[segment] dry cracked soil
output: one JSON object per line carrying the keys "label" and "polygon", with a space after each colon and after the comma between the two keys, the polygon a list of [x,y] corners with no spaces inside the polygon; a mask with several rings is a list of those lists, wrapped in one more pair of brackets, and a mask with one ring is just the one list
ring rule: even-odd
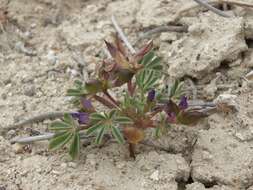
{"label": "dry cracked soil", "polygon": [[[237,111],[216,113],[210,116],[195,127],[173,126],[164,137],[152,143],[170,148],[171,152],[162,151],[142,145],[138,147],[136,160],[131,160],[128,155],[126,146],[110,143],[101,148],[91,145],[83,146],[79,161],[71,161],[64,149],[56,152],[47,151],[48,142],[44,141],[24,146],[10,143],[10,139],[16,136],[28,136],[37,131],[46,132],[50,121],[32,124],[0,135],[0,190],[47,190],[51,189],[78,190],[203,190],[253,190],[253,83],[245,79],[245,75],[253,69],[253,8],[229,5],[227,13],[234,15],[230,18],[223,18],[198,6],[191,0],[53,0],[0,0],[0,127],[0,131],[9,125],[39,114],[56,111],[66,111],[74,109],[65,94],[75,79],[85,80],[94,74],[96,67],[105,55],[103,39],[111,40],[111,34],[115,31],[111,23],[111,15],[114,14],[132,44],[146,31],[173,23],[188,26],[187,32],[175,32],[167,31],[151,35],[139,41],[135,48],[152,38],[156,49],[161,57],[171,80],[178,78],[184,81],[192,98],[207,101],[215,101],[219,95],[230,95]],[[253,3],[253,0],[239,0],[245,3]],[[223,8],[217,1],[212,1],[219,8]]]}

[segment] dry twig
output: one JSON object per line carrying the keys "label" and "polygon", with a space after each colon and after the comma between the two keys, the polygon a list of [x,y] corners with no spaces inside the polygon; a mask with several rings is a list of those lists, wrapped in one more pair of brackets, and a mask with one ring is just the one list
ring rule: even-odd
{"label": "dry twig", "polygon": [[120,27],[115,18],[114,15],[113,15],[111,19],[114,27],[117,32],[119,35],[119,36],[121,39],[125,44],[132,54],[136,53],[136,52],[135,50],[131,44],[128,40],[123,31]]}
{"label": "dry twig", "polygon": [[[35,136],[27,137],[16,137],[10,140],[12,141],[10,141],[13,145],[14,143],[25,144],[29,144],[40,141],[48,140],[52,139],[55,135],[55,133],[48,133],[44,134]],[[173,153],[174,153],[174,150],[168,147],[157,145],[156,145],[149,141],[145,140],[146,141],[143,141],[139,144],[144,144],[142,145],[153,147],[153,148],[168,152]],[[80,136],[81,139],[85,139],[89,140],[89,144],[91,140],[92,142],[92,137],[94,136],[89,136],[82,134]],[[105,136],[110,139],[107,140],[110,140],[111,138],[110,134]]]}
{"label": "dry twig", "polygon": [[58,118],[63,117],[65,113],[71,113],[69,112],[50,112],[48,113],[44,113],[30,118],[19,123],[11,125],[3,129],[4,131],[8,131],[11,130],[16,129],[25,125],[28,125],[34,123],[43,121],[47,119],[54,119]]}
{"label": "dry twig", "polygon": [[[210,5],[214,6],[218,5],[222,3],[226,3],[228,5],[233,5],[249,8],[253,8],[253,4],[252,3],[248,3],[235,0],[209,0],[208,3]],[[177,12],[174,18],[174,22],[177,22],[183,15],[185,13],[191,10],[199,7],[203,5],[197,4],[193,3],[195,4],[191,4],[185,7],[184,7]]]}
{"label": "dry twig", "polygon": [[230,17],[231,17],[231,16],[224,12],[214,7],[207,2],[203,0],[193,0],[202,6],[215,13],[223,17],[228,17],[226,18]]}
{"label": "dry twig", "polygon": [[172,25],[168,26],[159,26],[144,33],[140,35],[139,36],[135,42],[134,44],[135,44],[141,40],[148,38],[152,35],[155,34],[165,32],[186,32],[188,31],[188,27],[186,26],[175,26]]}

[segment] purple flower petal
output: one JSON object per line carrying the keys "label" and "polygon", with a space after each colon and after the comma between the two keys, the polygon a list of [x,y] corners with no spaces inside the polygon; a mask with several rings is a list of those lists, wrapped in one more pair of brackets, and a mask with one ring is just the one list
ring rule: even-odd
{"label": "purple flower petal", "polygon": [[71,114],[73,118],[78,120],[79,124],[87,124],[89,121],[89,114],[84,112],[73,112],[75,113],[71,113]]}
{"label": "purple flower petal", "polygon": [[84,109],[87,110],[92,110],[93,108],[93,106],[90,100],[85,98],[82,98],[81,101],[81,103]]}
{"label": "purple flower petal", "polygon": [[187,96],[186,98],[186,96],[182,96],[180,102],[179,101],[179,106],[180,110],[184,110],[188,108]]}
{"label": "purple flower petal", "polygon": [[155,95],[156,93],[154,89],[150,90],[148,93],[147,99],[150,103],[151,102],[155,99]]}

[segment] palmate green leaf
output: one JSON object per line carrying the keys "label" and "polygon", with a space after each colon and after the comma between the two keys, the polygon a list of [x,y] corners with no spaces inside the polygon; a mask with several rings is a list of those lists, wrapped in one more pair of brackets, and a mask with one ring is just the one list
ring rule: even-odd
{"label": "palmate green leaf", "polygon": [[76,81],[75,79],[74,84],[77,89],[82,89],[83,87],[83,83],[81,81],[77,80]]}
{"label": "palmate green leaf", "polygon": [[49,126],[49,130],[58,131],[65,131],[73,128],[72,127],[70,124],[60,121],[56,121],[54,122]]}
{"label": "palmate green leaf", "polygon": [[95,112],[95,113],[90,114],[90,119],[92,124],[97,124],[95,123],[101,122],[107,119],[107,117],[103,114],[105,113],[99,113]]}
{"label": "palmate green leaf", "polygon": [[84,95],[85,93],[85,91],[78,89],[68,89],[67,92],[67,94],[65,95],[70,96],[75,96],[79,97]]}
{"label": "palmate green leaf", "polygon": [[73,133],[69,131],[66,132],[62,133],[61,133],[52,139],[50,141],[49,145],[49,149],[54,150],[56,150],[62,147],[69,142],[73,135]]}
{"label": "palmate green leaf", "polygon": [[95,124],[86,131],[86,134],[89,135],[93,134],[98,130],[104,126],[100,123],[102,122],[97,123]]}
{"label": "palmate green leaf", "polygon": [[112,126],[111,125],[112,133],[114,137],[117,141],[119,144],[123,144],[124,142],[124,138],[118,127]]}
{"label": "palmate green leaf", "polygon": [[140,64],[144,65],[144,69],[150,70],[161,71],[163,67],[162,68],[161,62],[161,58],[155,55],[156,54],[152,51],[150,52],[144,56],[144,57],[140,62]]}
{"label": "palmate green leaf", "polygon": [[132,122],[131,118],[123,116],[119,116],[115,118],[114,121],[116,124],[126,125],[127,124],[133,124],[133,120]]}
{"label": "palmate green leaf", "polygon": [[154,88],[161,77],[162,75],[162,70],[163,68],[161,64],[161,58],[157,57],[154,52],[151,52],[144,56],[144,57],[140,62],[140,64],[144,65],[144,67],[136,76],[136,82],[140,89],[144,92],[146,92],[152,88]]}
{"label": "palmate green leaf", "polygon": [[72,139],[72,142],[70,146],[69,153],[72,159],[76,159],[79,155],[80,149],[80,136],[78,132],[76,133],[75,133]]}
{"label": "palmate green leaf", "polygon": [[109,114],[109,116],[108,114],[109,118],[114,118],[116,116],[117,112],[117,110],[116,109],[112,109]]}
{"label": "palmate green leaf", "polygon": [[145,70],[145,69],[141,71],[136,77],[136,82],[140,89],[144,92],[146,92],[151,89],[155,87],[156,86],[159,79],[159,77],[158,73],[152,70]]}
{"label": "palmate green leaf", "polygon": [[105,125],[103,125],[100,129],[98,133],[97,134],[95,141],[96,144],[101,144],[102,140],[106,130],[107,126]]}
{"label": "palmate green leaf", "polygon": [[85,87],[81,81],[76,80],[75,82],[74,80],[74,84],[75,88],[68,89],[67,92],[67,96],[81,97],[82,96],[86,94],[87,94],[87,92],[85,88]]}
{"label": "palmate green leaf", "polygon": [[182,94],[182,90],[183,82],[181,82],[178,80],[176,80],[169,90],[169,96],[170,98],[174,97],[177,98],[181,96]]}
{"label": "palmate green leaf", "polygon": [[73,126],[75,123],[73,117],[72,118],[71,114],[66,113],[65,112],[64,117],[63,119],[65,123],[71,125],[69,126]]}
{"label": "palmate green leaf", "polygon": [[143,113],[144,107],[145,107],[145,103],[142,102],[139,98],[135,96],[136,97],[130,97],[127,93],[124,97],[124,99],[123,103],[121,107],[125,109],[136,110],[138,114],[139,113]]}

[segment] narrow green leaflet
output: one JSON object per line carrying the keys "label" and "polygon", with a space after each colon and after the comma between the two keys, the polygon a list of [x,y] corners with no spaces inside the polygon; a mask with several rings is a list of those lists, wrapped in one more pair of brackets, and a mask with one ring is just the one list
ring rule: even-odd
{"label": "narrow green leaflet", "polygon": [[58,149],[62,147],[67,143],[69,142],[73,135],[70,131],[66,132],[65,132],[58,135],[51,140],[50,141],[49,145],[49,149],[54,150]]}
{"label": "narrow green leaflet", "polygon": [[156,56],[154,52],[152,50],[150,53],[146,54],[142,60],[141,60],[140,64],[144,65],[144,69],[153,70],[159,71],[160,72],[162,70],[161,59],[160,57]]}
{"label": "narrow green leaflet", "polygon": [[161,136],[161,129],[162,128],[158,127],[156,128],[155,129],[155,137],[158,138]]}
{"label": "narrow green leaflet", "polygon": [[115,123],[118,124],[124,124],[122,125],[127,124],[133,124],[133,121],[128,117],[122,116],[118,116],[120,117],[116,117],[114,120]]}
{"label": "narrow green leaflet", "polygon": [[72,127],[72,126],[67,123],[60,121],[56,121],[54,122],[49,126],[49,130],[58,131],[65,131],[73,128]]}
{"label": "narrow green leaflet", "polygon": [[109,118],[112,118],[116,116],[117,112],[116,108],[115,110],[114,108],[113,110],[111,110],[109,114]]}
{"label": "narrow green leaflet", "polygon": [[92,123],[96,123],[102,121],[106,119],[106,116],[102,113],[92,113],[90,116],[91,121]]}
{"label": "narrow green leaflet", "polygon": [[83,92],[77,89],[68,89],[67,92],[67,94],[65,95],[70,96],[78,96],[78,97],[83,95]]}
{"label": "narrow green leaflet", "polygon": [[104,126],[100,123],[98,123],[94,125],[87,130],[86,133],[88,135],[94,134],[96,131],[103,127]]}
{"label": "narrow green leaflet", "polygon": [[97,135],[95,141],[96,144],[101,144],[105,131],[107,127],[108,126],[103,125]]}
{"label": "narrow green leaflet", "polygon": [[151,52],[144,56],[145,57],[141,60],[140,64],[144,65],[144,67],[136,76],[136,82],[140,89],[144,92],[145,92],[156,86],[156,85],[158,81],[161,77],[162,75],[162,71],[161,58],[157,57],[154,52]]}
{"label": "narrow green leaflet", "polygon": [[67,96],[75,96],[79,97],[84,95],[87,94],[87,91],[86,91],[84,86],[82,82],[77,80],[74,82],[74,84],[75,88],[69,89],[67,91]]}
{"label": "narrow green leaflet", "polygon": [[65,122],[71,126],[72,126],[72,128],[75,123],[73,117],[72,118],[71,114],[65,113],[64,116],[63,121],[64,119],[64,123]]}
{"label": "narrow green leaflet", "polygon": [[72,159],[76,159],[79,155],[80,149],[80,137],[79,133],[75,133],[73,138],[72,138],[73,140],[70,146],[69,153]]}
{"label": "narrow green leaflet", "polygon": [[119,144],[123,144],[124,142],[124,138],[118,127],[112,126],[111,125],[112,133],[114,137],[117,141]]}
{"label": "narrow green leaflet", "polygon": [[77,80],[76,81],[75,79],[74,84],[77,89],[82,89],[83,87],[83,83],[81,81]]}
{"label": "narrow green leaflet", "polygon": [[177,80],[176,80],[169,90],[169,97],[172,98],[170,97],[174,97],[176,98],[181,96],[182,90],[183,82],[181,82]]}

